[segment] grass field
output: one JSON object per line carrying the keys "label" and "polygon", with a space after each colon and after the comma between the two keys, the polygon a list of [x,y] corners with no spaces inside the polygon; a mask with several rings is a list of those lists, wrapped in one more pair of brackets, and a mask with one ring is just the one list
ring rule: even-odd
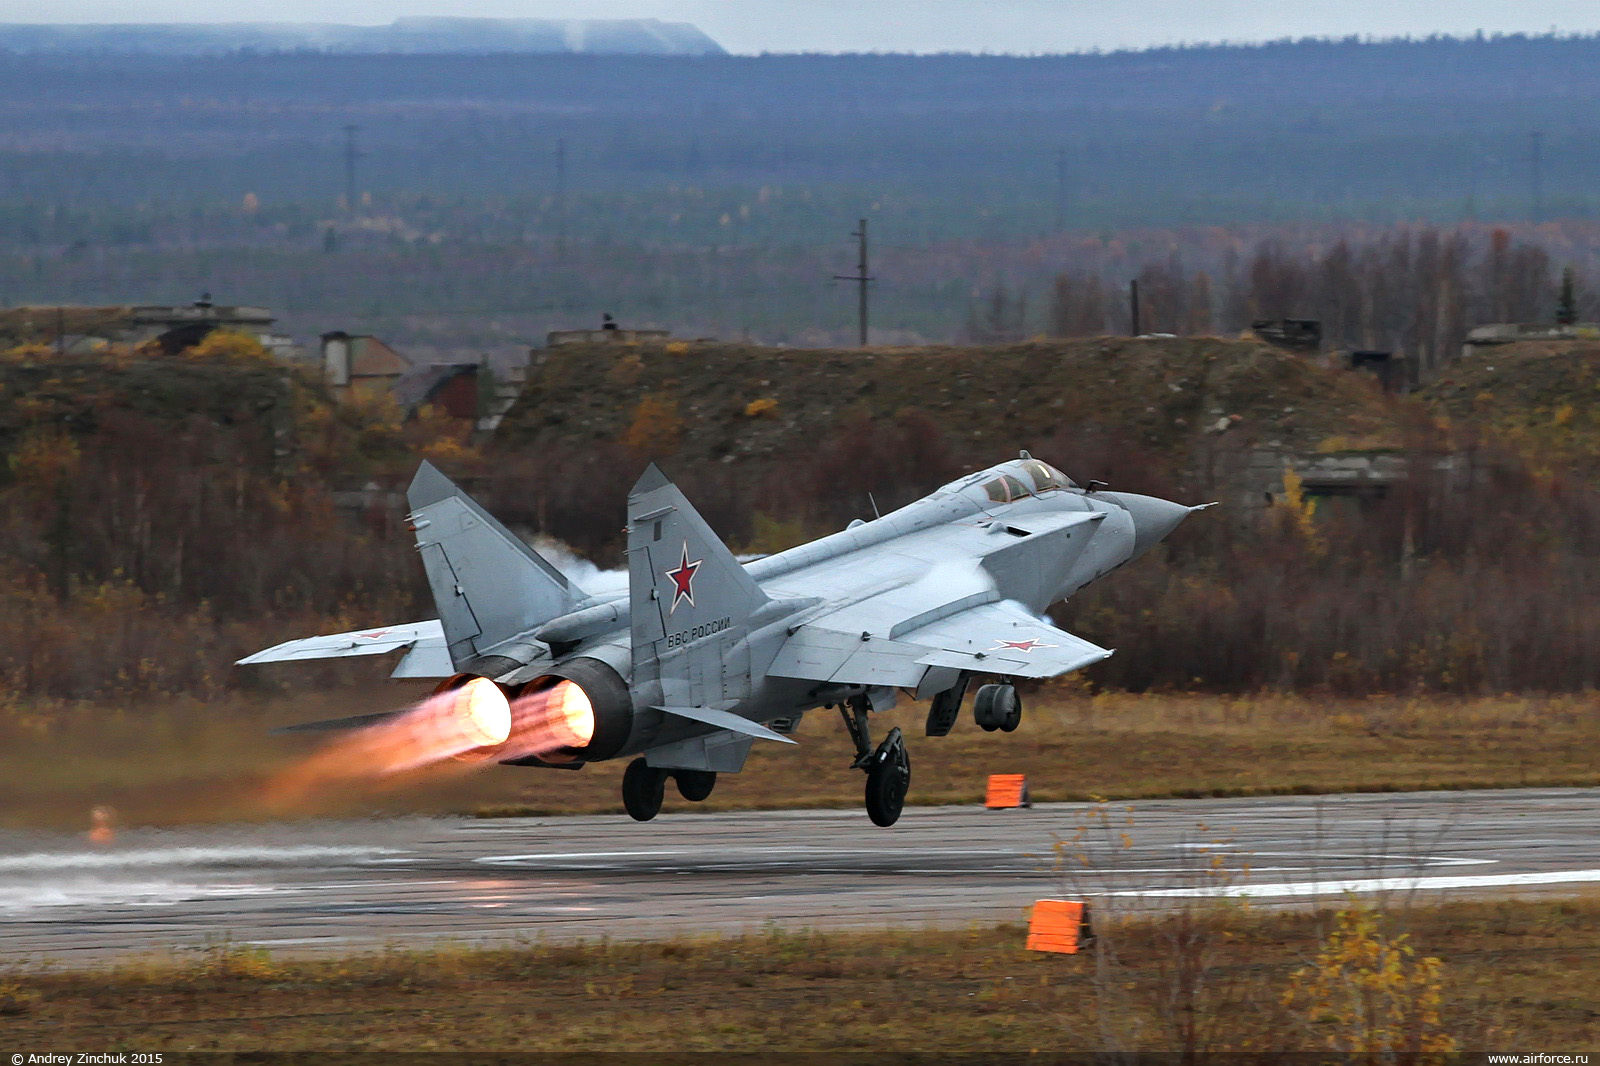
{"label": "grass field", "polygon": [[[914,773],[909,803],[977,803],[989,773],[1026,773],[1036,800],[1570,785],[1600,785],[1600,720],[1593,697],[1443,699],[1169,695],[1078,695],[1066,688],[1031,693],[1023,726],[1014,734],[982,734],[966,716],[949,738],[921,737],[925,705],[908,703],[873,720],[876,737],[895,723],[908,730]],[[183,699],[124,708],[16,703],[0,709],[0,769],[9,793],[0,815],[7,825],[70,828],[86,824],[91,805],[110,805],[125,823],[153,824],[295,816],[417,812],[546,813],[618,811],[622,762],[595,764],[579,772],[494,766],[471,771],[451,763],[440,771],[330,789],[284,810],[263,799],[272,776],[313,750],[315,739],[267,735],[273,726],[382,709],[406,700],[402,689],[355,687],[313,697],[227,698],[209,703]],[[791,747],[758,743],[743,775],[724,775],[704,809],[853,806],[860,802],[863,776],[849,769],[850,745],[834,711],[810,713]]]}
{"label": "grass field", "polygon": [[[54,972],[38,967],[0,971],[0,1030],[11,1050],[391,1050],[878,1051],[1255,1050],[1373,1048],[1374,1036],[1338,1007],[1285,996],[1297,970],[1347,978],[1360,973],[1317,961],[1337,920],[1331,911],[1264,912],[1213,903],[1184,914],[1098,922],[1099,943],[1078,956],[1026,952],[1022,926],[883,933],[829,933],[771,928],[760,934],[653,942],[532,943],[509,949],[386,953],[338,960],[280,961],[263,952],[221,943],[177,962],[146,960],[95,973]],[[1387,912],[1368,945],[1422,979],[1390,984],[1367,999],[1464,1050],[1569,1052],[1600,1047],[1600,897],[1572,900],[1468,902]],[[1429,955],[1442,961],[1432,977],[1414,966]]]}

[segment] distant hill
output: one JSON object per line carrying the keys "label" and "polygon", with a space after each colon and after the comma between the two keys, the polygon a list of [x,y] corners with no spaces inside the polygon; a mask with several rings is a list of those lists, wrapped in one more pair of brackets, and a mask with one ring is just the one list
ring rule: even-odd
{"label": "distant hill", "polygon": [[842,422],[858,416],[883,423],[912,408],[934,419],[961,452],[978,459],[1028,443],[1041,448],[1065,428],[1107,436],[1185,463],[1212,452],[1221,433],[1230,446],[1264,446],[1311,453],[1332,439],[1397,439],[1394,408],[1363,376],[1333,369],[1251,339],[1100,337],[977,347],[937,346],[865,349],[788,349],[724,343],[561,346],[543,352],[519,401],[498,429],[495,446],[507,451],[574,444],[590,447],[628,438],[642,400],[651,397],[688,427],[669,456],[676,468],[700,468],[739,459],[763,460],[803,453]]}
{"label": "distant hill", "polygon": [[324,52],[354,54],[521,54],[724,55],[722,47],[693,25],[648,19],[622,20],[571,20],[414,17],[398,19],[386,26],[359,26],[312,23],[132,24],[0,24],[0,51],[29,55],[124,54],[181,56],[218,55],[236,52]]}

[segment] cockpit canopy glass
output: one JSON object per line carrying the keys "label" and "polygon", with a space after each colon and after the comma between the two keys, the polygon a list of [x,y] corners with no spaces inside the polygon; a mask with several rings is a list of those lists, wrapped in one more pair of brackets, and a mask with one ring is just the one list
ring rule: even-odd
{"label": "cockpit canopy glass", "polygon": [[1035,492],[1040,493],[1078,487],[1071,479],[1050,465],[1035,459],[1022,460],[1021,466],[1033,481]]}
{"label": "cockpit canopy glass", "polygon": [[1027,460],[1021,464],[1025,479],[1009,473],[1004,473],[985,482],[983,487],[989,499],[996,503],[1014,502],[1028,496],[1076,487],[1072,481],[1059,471],[1045,463],[1035,460]]}
{"label": "cockpit canopy glass", "polygon": [[1045,493],[1080,488],[1068,476],[1046,463],[1029,458],[1013,464],[1006,464],[1006,469],[978,473],[944,487],[948,489],[964,489],[971,491],[973,486],[981,480],[981,489],[990,501],[998,505]]}

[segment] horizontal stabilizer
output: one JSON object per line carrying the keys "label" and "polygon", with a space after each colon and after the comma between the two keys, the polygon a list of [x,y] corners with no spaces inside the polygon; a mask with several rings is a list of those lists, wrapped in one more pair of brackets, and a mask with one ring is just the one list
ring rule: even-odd
{"label": "horizontal stabilizer", "polygon": [[438,619],[420,622],[304,638],[285,642],[238,660],[236,665],[252,665],[265,663],[356,656],[378,655],[406,648],[416,651],[426,647],[444,648],[444,632]]}
{"label": "horizontal stabilizer", "polygon": [[702,707],[661,706],[656,709],[667,713],[725,729],[759,739],[766,739],[791,744],[796,742],[758,723],[724,710]]}

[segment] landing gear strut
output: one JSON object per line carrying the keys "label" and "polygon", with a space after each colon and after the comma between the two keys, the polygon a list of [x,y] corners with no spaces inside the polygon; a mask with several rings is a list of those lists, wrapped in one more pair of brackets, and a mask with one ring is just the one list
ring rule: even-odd
{"label": "landing gear strut", "polygon": [[664,797],[664,790],[669,771],[649,766],[642,756],[632,761],[626,769],[622,784],[622,796],[625,808],[630,817],[640,822],[652,820],[660,811]]}
{"label": "landing gear strut", "polygon": [[882,828],[892,826],[901,815],[910,780],[910,761],[901,730],[896,726],[876,749],[872,747],[867,715],[870,710],[870,703],[864,694],[852,698],[839,708],[858,755],[851,766],[866,771],[865,805],[871,821]]}

